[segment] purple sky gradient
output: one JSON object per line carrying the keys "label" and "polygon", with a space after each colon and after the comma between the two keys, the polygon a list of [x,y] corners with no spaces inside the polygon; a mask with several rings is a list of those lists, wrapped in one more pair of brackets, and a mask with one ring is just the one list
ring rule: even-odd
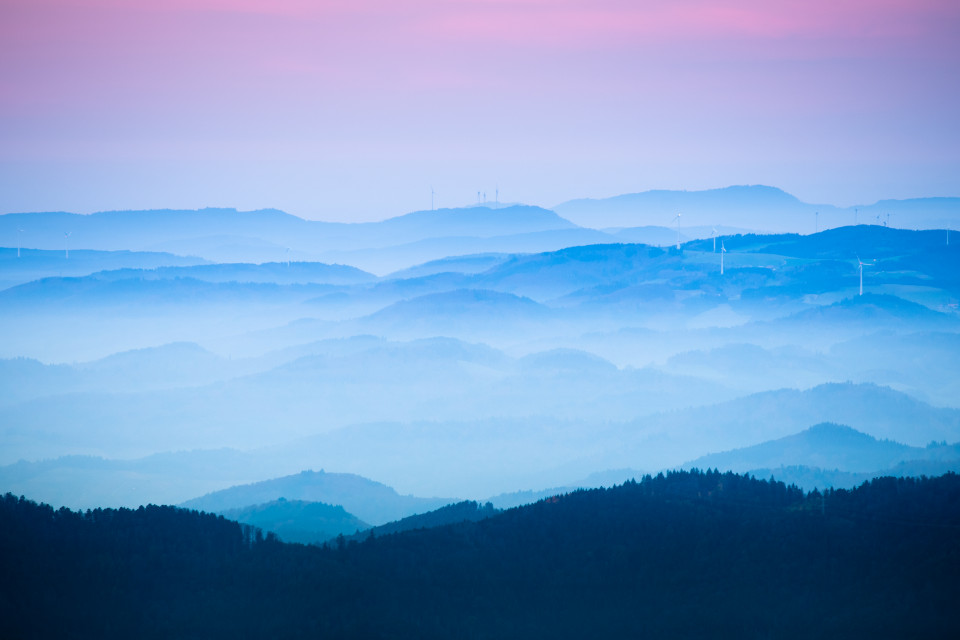
{"label": "purple sky gradient", "polygon": [[280,208],[303,217],[330,220],[374,220],[429,206],[432,185],[440,206],[461,206],[499,185],[502,199],[550,206],[574,197],[600,197],[655,188],[698,189],[757,182],[782,187],[806,201],[845,205],[928,195],[960,195],[960,4],[954,0],[739,0],[721,3],[698,0],[414,0],[410,1],[204,0],[0,0],[0,212],[220,206]]}

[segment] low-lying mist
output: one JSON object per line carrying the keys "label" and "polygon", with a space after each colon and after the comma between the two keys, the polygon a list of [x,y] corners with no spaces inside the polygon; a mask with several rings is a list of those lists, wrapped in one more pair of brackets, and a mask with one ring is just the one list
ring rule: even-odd
{"label": "low-lying mist", "polygon": [[[445,259],[381,277],[348,267],[306,263],[148,265],[102,252],[84,256],[86,274],[36,279],[0,290],[0,329],[9,337],[0,348],[0,463],[11,486],[30,488],[52,502],[78,499],[55,480],[56,468],[29,465],[66,456],[97,456],[110,463],[175,452],[232,450],[245,461],[230,472],[194,474],[168,492],[155,474],[122,476],[139,488],[115,493],[119,502],[190,497],[224,483],[250,481],[311,468],[360,473],[410,493],[478,498],[521,489],[566,485],[607,469],[661,470],[707,455],[789,436],[825,421],[912,446],[960,439],[960,315],[960,248],[940,244],[932,233],[862,226],[836,229],[811,236],[734,236],[687,242],[681,250],[631,244],[579,246],[543,253],[493,254]],[[863,295],[856,252],[878,260],[863,269]],[[59,471],[81,487],[75,466],[64,462]],[[89,496],[109,485],[90,481]],[[92,271],[99,259],[107,270]]]}

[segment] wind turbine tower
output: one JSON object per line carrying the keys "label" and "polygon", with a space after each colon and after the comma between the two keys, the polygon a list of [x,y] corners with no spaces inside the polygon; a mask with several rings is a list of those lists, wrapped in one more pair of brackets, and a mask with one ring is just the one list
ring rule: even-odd
{"label": "wind turbine tower", "polygon": [[720,270],[721,277],[724,273],[724,255],[726,251],[723,241],[721,241],[721,272]]}
{"label": "wind turbine tower", "polygon": [[[21,235],[24,230],[18,227],[17,232],[17,257],[20,258],[21,256]],[[948,245],[949,243],[949,229],[948,231]]]}
{"label": "wind turbine tower", "polygon": [[876,262],[864,263],[857,255],[859,267],[859,295],[862,296],[863,294],[863,266],[872,266]]}
{"label": "wind turbine tower", "polygon": [[68,259],[69,257],[69,238],[72,234],[72,232],[66,232],[64,233],[65,241],[65,258]]}
{"label": "wind turbine tower", "polygon": [[713,247],[713,252],[716,253],[716,242],[717,230],[714,226],[712,229]]}
{"label": "wind turbine tower", "polygon": [[682,214],[678,213],[675,218],[677,225],[677,242],[676,247],[679,251],[681,247],[680,234],[680,218]]}

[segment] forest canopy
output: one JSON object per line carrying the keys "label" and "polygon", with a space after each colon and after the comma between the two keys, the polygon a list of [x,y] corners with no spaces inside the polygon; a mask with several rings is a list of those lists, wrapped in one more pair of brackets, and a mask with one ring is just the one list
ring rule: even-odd
{"label": "forest canopy", "polygon": [[316,546],[289,544],[218,516],[169,507],[148,506],[135,509],[58,510],[7,494],[0,502],[0,568],[5,576],[0,596],[0,633],[3,637],[278,638],[322,637],[407,638],[649,637],[737,636],[742,637],[956,637],[960,624],[956,608],[960,560],[960,479],[955,475],[917,479],[879,478],[856,489],[806,493],[796,487],[734,474],[695,470],[643,478],[614,488],[576,491],[475,521]]}

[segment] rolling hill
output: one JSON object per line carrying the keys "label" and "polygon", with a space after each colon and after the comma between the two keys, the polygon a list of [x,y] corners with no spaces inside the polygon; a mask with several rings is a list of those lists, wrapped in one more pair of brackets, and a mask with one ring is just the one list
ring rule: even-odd
{"label": "rolling hill", "polygon": [[223,510],[219,514],[228,519],[253,526],[274,533],[284,542],[308,544],[319,544],[335,538],[339,535],[351,535],[360,530],[369,529],[369,525],[344,510],[342,506],[335,506],[319,502],[280,499],[271,502],[240,508]]}
{"label": "rolling hill", "polygon": [[[853,472],[864,472],[888,469],[904,461],[929,459],[934,449],[907,446],[890,440],[879,440],[849,427],[830,423],[820,423],[797,434],[745,448],[704,456],[685,464],[686,468],[714,468],[741,473],[758,469],[791,466],[804,466]],[[954,448],[954,456],[960,460],[960,448]]]}
{"label": "rolling hill", "polygon": [[[415,212],[377,222],[347,224],[304,220],[277,210],[239,211],[232,209],[168,210],[104,212],[82,215],[59,212],[0,214],[0,237],[16,237],[18,228],[24,229],[23,242],[30,248],[56,250],[64,246],[63,234],[69,232],[71,245],[77,249],[155,251],[197,256],[216,262],[273,262],[327,260],[358,251],[373,251],[441,238],[481,238],[507,237],[558,231],[576,231],[577,227],[553,212],[537,207],[516,205],[497,208],[483,206]],[[390,271],[422,261],[425,255],[414,247],[399,251]],[[433,251],[432,259],[450,255]],[[521,241],[519,247],[535,246]]]}
{"label": "rolling hill", "polygon": [[182,507],[211,512],[219,512],[272,502],[284,498],[289,501],[321,502],[342,507],[364,521],[377,525],[435,509],[455,501],[451,499],[437,498],[420,498],[408,495],[401,495],[386,485],[352,474],[321,472],[305,471],[298,474],[221,490],[182,503]]}
{"label": "rolling hill", "polygon": [[759,185],[743,185],[698,191],[656,190],[615,196],[603,199],[576,199],[556,205],[553,210],[577,224],[594,228],[651,225],[668,225],[679,211],[683,226],[733,226],[765,232],[790,232],[813,233],[819,224],[821,230],[855,223],[885,225],[906,228],[960,228],[960,198],[922,198],[902,200],[887,200],[842,208],[827,204],[808,204],[775,187]]}
{"label": "rolling hill", "polygon": [[124,269],[151,270],[166,267],[201,265],[207,262],[199,258],[179,256],[167,253],[120,250],[112,251],[80,250],[71,249],[67,258],[62,241],[61,246],[54,249],[21,249],[19,258],[15,248],[0,248],[0,290],[13,286],[49,277],[77,277],[89,275],[99,271]]}

